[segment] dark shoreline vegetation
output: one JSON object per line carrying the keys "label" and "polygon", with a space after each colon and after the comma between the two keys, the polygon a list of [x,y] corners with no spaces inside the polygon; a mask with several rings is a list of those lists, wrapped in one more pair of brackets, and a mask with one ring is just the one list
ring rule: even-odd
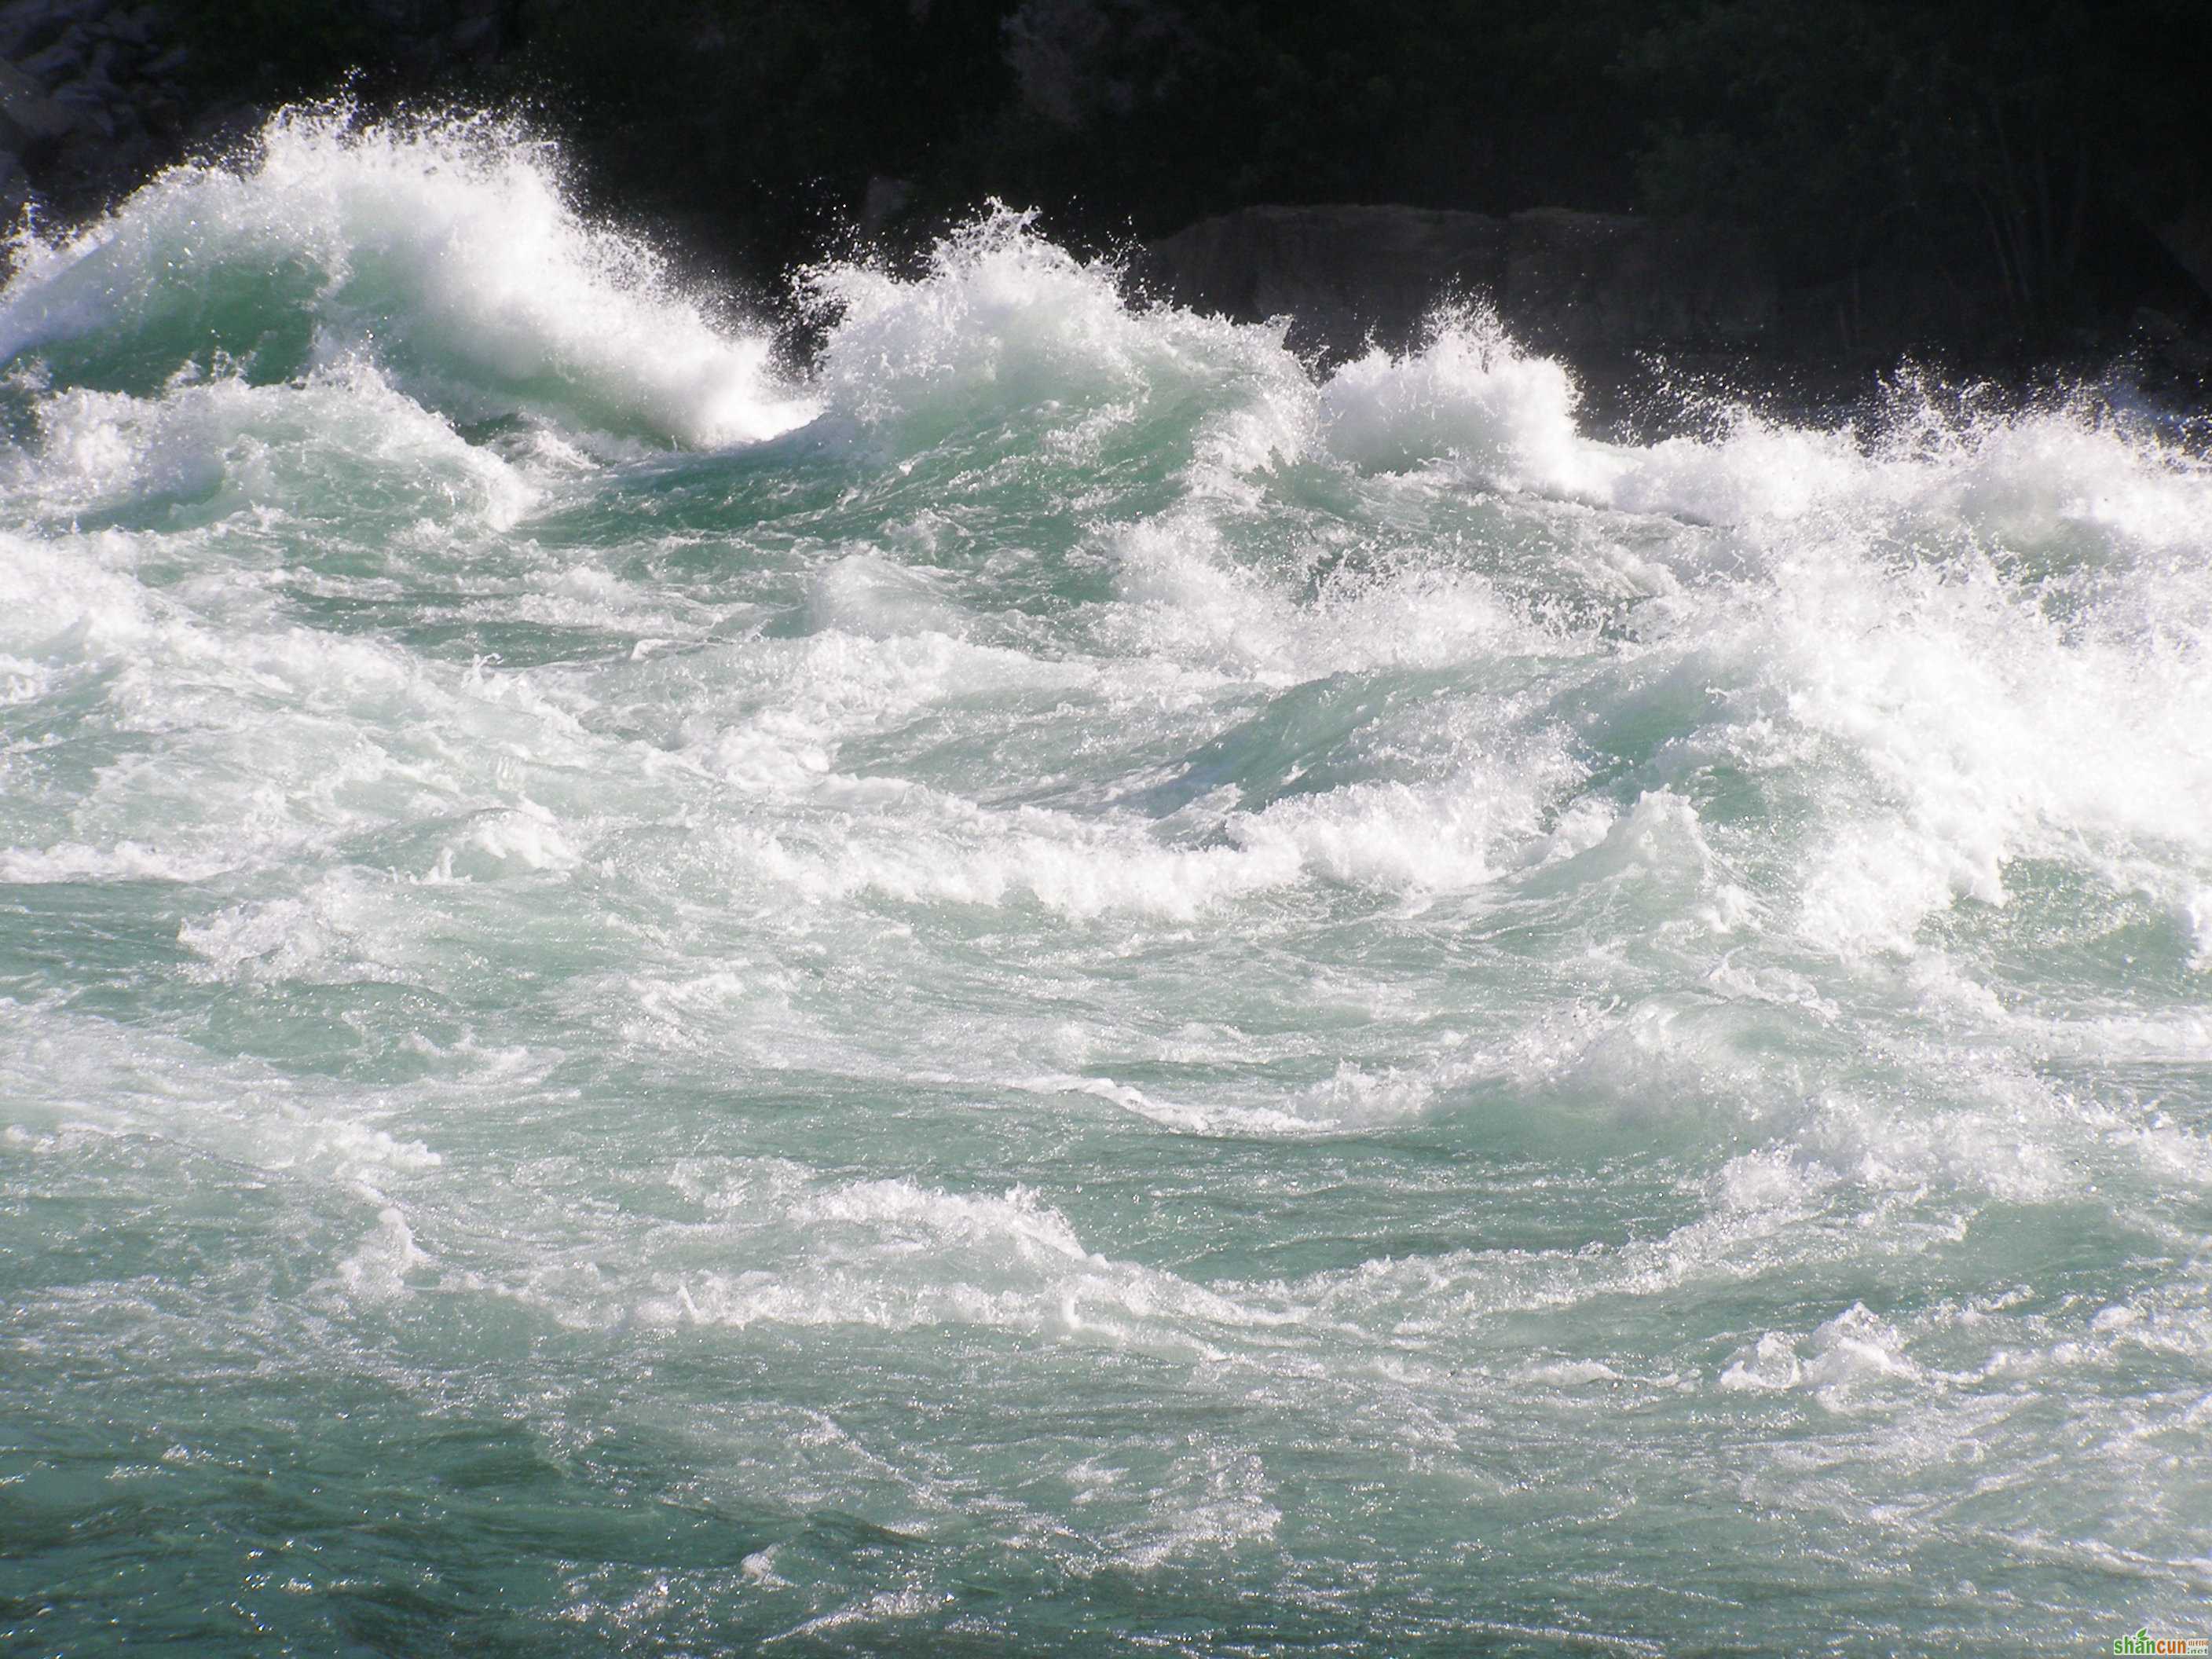
{"label": "dark shoreline vegetation", "polygon": [[[269,108],[345,89],[368,112],[448,106],[511,110],[562,143],[580,198],[781,318],[803,351],[805,327],[786,302],[793,269],[858,249],[908,262],[989,199],[1036,207],[1042,230],[1078,251],[1120,252],[1156,291],[1212,308],[1309,310],[1304,289],[1253,274],[1248,209],[1394,205],[1496,245],[1477,286],[1536,270],[1535,325],[1507,307],[1508,325],[1576,365],[1601,419],[1626,417],[1661,387],[1723,384],[1808,411],[1846,404],[1906,361],[2021,394],[2118,377],[2167,406],[2201,411],[2212,382],[2212,9],[2179,0],[1953,0],[1929,6],[1893,0],[1378,1],[1352,8],[1272,8],[1222,0],[697,0],[653,6],[578,0],[19,0],[0,9],[8,191],[38,198],[48,223],[96,210],[167,161],[236,145]],[[1597,286],[1706,285],[1672,329],[1630,316],[1598,332],[1546,326],[1604,309],[1572,280],[1592,257],[1613,260]],[[1425,291],[1464,276],[1427,231],[1334,273],[1339,293],[1396,269]],[[1751,251],[1716,263],[1702,241],[1661,255],[1592,253],[1650,227],[1716,227]],[[1199,276],[1142,251],[1222,215]],[[1340,356],[1352,326],[1403,334],[1405,317],[1350,316],[1293,343]],[[1374,240],[1307,216],[1289,244],[1295,250]],[[1532,210],[1563,208],[1574,224],[1528,253]]]}

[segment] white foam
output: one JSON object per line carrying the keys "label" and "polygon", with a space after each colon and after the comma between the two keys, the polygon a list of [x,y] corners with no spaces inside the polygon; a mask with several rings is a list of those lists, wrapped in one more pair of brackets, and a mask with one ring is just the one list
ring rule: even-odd
{"label": "white foam", "polygon": [[106,1021],[50,1009],[27,1009],[0,1001],[0,1085],[12,1102],[37,1109],[64,1132],[108,1137],[148,1137],[266,1173],[295,1175],[325,1184],[350,1200],[439,1169],[444,1158],[422,1139],[384,1127],[390,1103],[291,1078],[261,1062],[213,1058],[196,1045],[162,1036],[123,1030]]}
{"label": "white foam", "polygon": [[1477,573],[1424,566],[1338,579],[1310,599],[1296,596],[1275,579],[1234,562],[1218,523],[1200,511],[1184,511],[1116,526],[1103,550],[1115,561],[1117,592],[1128,608],[1108,624],[1108,638],[1133,651],[1270,684],[1296,684],[1334,673],[1389,668],[1440,667],[1559,649],[1561,642],[1498,593],[1494,584]]}
{"label": "white foam", "polygon": [[408,1290],[407,1274],[431,1264],[431,1257],[418,1246],[413,1231],[399,1206],[387,1205],[379,1212],[376,1225],[362,1239],[357,1249],[338,1262],[338,1280],[352,1297],[368,1302],[388,1301]]}
{"label": "white foam", "polygon": [[401,376],[416,396],[465,413],[538,407],[589,426],[629,422],[683,443],[718,444],[763,438],[803,421],[808,410],[774,383],[765,340],[717,325],[671,286],[663,261],[644,244],[586,224],[568,204],[551,149],[510,126],[486,118],[368,125],[345,111],[289,111],[276,115],[234,167],[180,166],[143,187],[107,217],[58,242],[27,246],[0,303],[0,361],[55,341],[148,329],[198,314],[220,284],[245,275],[309,307],[325,357],[399,351]]}
{"label": "white foam", "polygon": [[1917,1384],[1923,1378],[1923,1370],[1907,1355],[1899,1328],[1870,1312],[1863,1303],[1855,1304],[1818,1327],[1802,1344],[1782,1333],[1768,1333],[1731,1360],[1717,1381],[1725,1391],[1776,1391],[1803,1389],[1830,1410],[1844,1413],[1860,1406],[1866,1393],[1888,1386]]}
{"label": "white foam", "polygon": [[402,393],[374,363],[357,356],[337,359],[289,385],[252,386],[234,374],[210,379],[182,374],[152,398],[72,388],[39,403],[36,448],[5,457],[10,496],[43,516],[64,522],[96,513],[161,508],[208,521],[249,513],[322,514],[334,500],[347,503],[351,538],[431,519],[494,532],[512,528],[539,495],[522,473],[495,453],[463,441],[447,422]]}
{"label": "white foam", "polygon": [[[1165,1272],[1086,1250],[1066,1218],[1019,1188],[998,1197],[957,1194],[898,1178],[854,1183],[776,1199],[781,1213],[763,1218],[803,1248],[778,1265],[659,1276],[659,1290],[624,1308],[620,1316],[652,1327],[867,1326],[896,1331],[950,1324],[986,1326],[1048,1340],[1137,1346],[1185,1354],[1211,1352],[1222,1332],[1272,1316]],[[599,1323],[608,1296],[626,1297],[629,1288],[592,1284],[587,1306],[572,1309],[570,1317]],[[574,1294],[548,1279],[549,1293],[563,1301]]]}
{"label": "white foam", "polygon": [[1062,466],[1090,460],[1116,434],[1182,402],[1211,405],[1183,434],[1185,468],[1215,488],[1228,488],[1236,475],[1304,452],[1311,423],[1313,390],[1273,329],[1243,327],[1170,309],[1136,313],[1124,306],[1112,265],[1079,261],[1032,231],[1033,216],[995,208],[937,244],[926,273],[910,281],[866,264],[828,264],[806,274],[803,288],[832,326],[810,385],[836,421],[914,453],[964,427],[994,430],[1018,413],[1042,433],[1048,453]]}
{"label": "white foam", "polygon": [[1562,364],[1520,351],[1492,313],[1469,310],[1441,313],[1425,347],[1400,358],[1377,349],[1337,370],[1321,390],[1322,434],[1332,452],[1356,466],[1376,471],[1403,471],[1448,458],[1480,482],[1504,488],[1572,494],[1589,486],[1601,471],[1578,438],[1573,418],[1579,393]]}
{"label": "white foam", "polygon": [[957,635],[963,630],[959,609],[940,598],[926,574],[871,552],[854,552],[817,570],[809,585],[809,610],[817,627],[881,638],[911,633],[934,632]]}
{"label": "white foam", "polygon": [[1398,356],[1376,349],[1340,368],[1321,386],[1319,435],[1331,453],[1364,471],[1406,472],[1443,467],[1474,483],[1639,514],[1662,514],[1708,526],[1787,521],[1838,508],[1864,519],[1894,514],[1963,522],[2019,546],[2077,532],[2161,548],[2198,541],[2212,495],[2212,475],[2199,463],[2103,424],[2084,411],[1958,417],[1940,415],[1932,394],[1909,381],[1902,384],[1884,441],[1869,444],[1851,429],[1823,430],[1779,424],[1740,408],[1718,411],[1711,436],[1679,436],[1646,446],[1612,445],[1583,436],[1574,418],[1580,394],[1565,367],[1518,347],[1490,311],[1461,307],[1438,312],[1420,346]]}

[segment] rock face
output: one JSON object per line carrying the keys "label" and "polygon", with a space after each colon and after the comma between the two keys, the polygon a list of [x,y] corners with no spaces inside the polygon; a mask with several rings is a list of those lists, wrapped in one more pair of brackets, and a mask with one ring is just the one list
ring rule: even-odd
{"label": "rock face", "polygon": [[1701,222],[1544,209],[1499,219],[1477,214],[1389,206],[1256,207],[1203,221],[1150,246],[1139,275],[1152,292],[1178,303],[1249,321],[1289,315],[1292,346],[1334,358],[1355,354],[1371,341],[1395,349],[1408,344],[1437,302],[1456,297],[1490,303],[1517,337],[1534,347],[1606,356],[1664,348],[1741,349],[1758,343],[1774,322],[1777,285],[1765,256],[1746,233]]}
{"label": "rock face", "polygon": [[1292,319],[1291,342],[1295,348],[1337,356],[1357,350],[1370,333],[1385,345],[1403,345],[1438,301],[1453,295],[1493,297],[1505,268],[1508,248],[1506,222],[1477,214],[1388,206],[1261,207],[1204,220],[1151,246],[1141,275],[1153,291],[1183,306],[1253,322],[1285,314]]}
{"label": "rock face", "polygon": [[494,62],[512,43],[514,9],[503,0],[353,0],[361,15],[383,36],[391,63],[422,79]]}
{"label": "rock face", "polygon": [[[0,5],[0,220],[11,222],[27,201],[64,218],[100,206],[197,143],[214,141],[250,122],[253,112],[216,101],[191,79],[190,56],[171,9],[158,0],[7,0]],[[512,0],[352,0],[361,24],[379,40],[386,66],[422,84],[492,62],[514,43],[516,7]]]}
{"label": "rock face", "polygon": [[74,209],[149,172],[176,148],[182,137],[187,97],[178,78],[185,58],[166,28],[157,6],[112,0],[13,0],[0,8],[0,214],[11,221],[27,202],[36,199]]}
{"label": "rock face", "polygon": [[1698,221],[1539,209],[1511,216],[1504,283],[1498,302],[1502,316],[1533,345],[1622,352],[1662,347],[1739,349],[1755,344],[1773,323],[1777,302],[1775,275],[1762,249],[1745,231]]}
{"label": "rock face", "polygon": [[2154,234],[2174,261],[2184,270],[2206,297],[2212,298],[2212,201],[2201,198],[2187,202],[2181,209],[2154,226]]}

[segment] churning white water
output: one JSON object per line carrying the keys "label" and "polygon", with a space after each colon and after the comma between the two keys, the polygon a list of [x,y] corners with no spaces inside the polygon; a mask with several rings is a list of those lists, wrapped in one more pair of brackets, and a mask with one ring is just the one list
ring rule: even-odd
{"label": "churning white water", "polygon": [[564,202],[554,155],[494,122],[362,128],[326,113],[280,117],[239,164],[172,172],[75,235],[21,246],[0,313],[0,1627],[30,1652],[88,1652],[119,1631],[216,1652],[1929,1652],[2202,1629],[2212,1555],[2212,469],[2155,424],[2088,404],[1979,416],[1907,385],[1875,428],[1812,431],[1719,410],[1705,436],[1632,447],[1584,434],[1570,374],[1462,313],[1418,351],[1310,374],[1271,330],[1150,307],[1001,213],[949,240],[917,280],[842,264],[805,279],[828,342],[804,376]]}

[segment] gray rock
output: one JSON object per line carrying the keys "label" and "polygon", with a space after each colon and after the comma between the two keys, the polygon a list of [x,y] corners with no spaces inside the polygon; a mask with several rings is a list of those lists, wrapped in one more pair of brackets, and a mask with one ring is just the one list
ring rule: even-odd
{"label": "gray rock", "polygon": [[0,64],[0,138],[13,167],[0,187],[0,210],[11,214],[24,198],[67,216],[98,207],[135,185],[169,155],[181,123],[180,89],[161,78],[150,59],[166,56],[172,68],[182,63],[181,54],[167,52],[165,12],[147,0],[20,0],[0,9],[0,41],[9,45],[13,57]]}
{"label": "gray rock", "polygon": [[56,138],[73,129],[76,123],[76,113],[56,102],[41,84],[13,65],[0,63],[0,143],[18,153],[40,140]]}
{"label": "gray rock", "polygon": [[2212,337],[2201,329],[2192,330],[2166,313],[2148,307],[2139,307],[2134,313],[2131,327],[2132,342],[2139,351],[2172,368],[2196,377],[2212,374]]}
{"label": "gray rock", "polygon": [[1771,265],[1752,236],[1730,228],[1694,221],[1541,209],[1513,215],[1499,312],[1530,345],[1625,352],[1666,347],[1741,347],[1756,342],[1774,323],[1778,294]]}
{"label": "gray rock", "polygon": [[501,45],[501,31],[497,15],[481,15],[468,19],[455,26],[447,38],[450,50],[456,57],[471,63],[483,63],[497,56]]}
{"label": "gray rock", "polygon": [[70,112],[74,130],[97,131],[101,137],[112,139],[118,129],[118,114],[113,87],[104,83],[78,81],[57,90],[53,99],[54,105]]}
{"label": "gray rock", "polygon": [[867,179],[858,216],[857,229],[863,238],[872,237],[905,210],[912,200],[913,190],[909,180],[873,174]]}
{"label": "gray rock", "polygon": [[2155,234],[2168,253],[2208,296],[2212,296],[2212,200],[2195,199],[2154,227]]}
{"label": "gray rock", "polygon": [[143,46],[153,40],[155,29],[155,12],[151,5],[143,5],[134,9],[118,9],[109,14],[103,21],[106,32],[112,37],[135,46]]}
{"label": "gray rock", "polygon": [[15,228],[23,207],[32,198],[33,192],[20,158],[10,152],[0,151],[0,232]]}
{"label": "gray rock", "polygon": [[1356,354],[1372,340],[1396,349],[1409,343],[1437,302],[1455,295],[1494,296],[1504,272],[1508,243],[1505,222],[1478,214],[1399,207],[1397,206],[1257,207],[1200,222],[1152,246],[1138,274],[1152,291],[1179,304],[1249,322],[1287,315],[1292,348],[1334,357]]}
{"label": "gray rock", "polygon": [[78,74],[85,61],[85,39],[74,28],[56,43],[21,60],[17,67],[33,79],[49,86]]}
{"label": "gray rock", "polygon": [[47,43],[56,27],[43,4],[16,5],[0,8],[0,60],[14,63]]}
{"label": "gray rock", "polygon": [[1760,247],[1744,233],[1699,222],[1540,209],[1502,220],[1476,214],[1392,206],[1256,207],[1203,221],[1151,246],[1138,274],[1162,298],[1245,321],[1288,315],[1293,348],[1340,358],[1375,343],[1402,349],[1439,303],[1456,297],[1490,302],[1516,336],[1533,346],[1616,355],[1658,349],[1739,348],[1756,340],[1773,325],[1777,285]]}

